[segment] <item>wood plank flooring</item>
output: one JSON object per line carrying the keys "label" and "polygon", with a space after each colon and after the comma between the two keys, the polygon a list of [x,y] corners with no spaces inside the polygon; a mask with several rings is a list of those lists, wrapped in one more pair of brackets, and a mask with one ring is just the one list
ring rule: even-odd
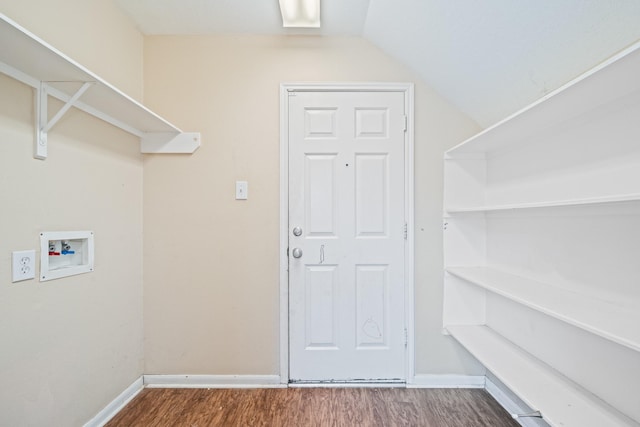
{"label": "wood plank flooring", "polygon": [[281,389],[145,389],[108,423],[106,427],[149,427],[172,426],[199,427],[215,426],[324,427],[380,426],[389,427],[399,426],[424,427],[514,427],[519,425],[511,417],[487,392],[481,389],[416,389],[394,388],[285,388]]}

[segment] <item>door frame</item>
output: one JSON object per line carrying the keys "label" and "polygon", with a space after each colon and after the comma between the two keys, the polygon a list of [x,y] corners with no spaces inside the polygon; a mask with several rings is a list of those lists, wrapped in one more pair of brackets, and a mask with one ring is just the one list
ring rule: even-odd
{"label": "door frame", "polygon": [[405,171],[404,185],[405,197],[405,221],[407,225],[407,238],[405,242],[405,323],[406,327],[405,380],[407,385],[413,383],[415,372],[414,275],[414,108],[414,83],[280,83],[280,201],[279,290],[280,346],[280,383],[289,384],[289,293],[288,254],[289,180],[288,160],[289,156],[289,110],[288,93],[293,92],[399,92],[404,93],[407,128],[405,134],[405,157],[404,161]]}

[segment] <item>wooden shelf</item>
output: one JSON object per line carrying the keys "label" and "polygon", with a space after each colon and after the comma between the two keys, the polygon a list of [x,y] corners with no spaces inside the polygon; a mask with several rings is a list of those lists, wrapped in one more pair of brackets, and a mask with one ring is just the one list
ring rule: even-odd
{"label": "wooden shelf", "polygon": [[640,307],[635,308],[622,306],[573,292],[543,283],[486,267],[450,267],[445,270],[450,274],[506,298],[604,338],[640,352]]}
{"label": "wooden shelf", "polygon": [[530,105],[480,133],[447,151],[446,158],[475,153],[488,153],[507,146],[511,149],[520,142],[525,143],[532,137],[559,124],[565,123],[584,114],[622,98],[632,97],[640,98],[640,81],[637,77],[637,71],[640,67],[640,41],[589,71]]}
{"label": "wooden shelf", "polygon": [[640,193],[634,193],[632,194],[626,194],[587,198],[540,202],[483,206],[460,208],[447,208],[444,214],[475,213],[505,211],[511,210],[534,209],[556,207],[585,206],[635,202],[640,201]]}
{"label": "wooden shelf", "polygon": [[530,407],[541,412],[544,420],[551,426],[573,427],[638,426],[638,424],[618,412],[547,365],[522,350],[486,326],[447,326],[447,331],[481,363]]}
{"label": "wooden shelf", "polygon": [[196,133],[184,133],[178,128],[119,90],[101,78],[0,13],[0,72],[5,74],[39,90],[44,90],[42,94],[50,95],[67,103],[71,100],[85,82],[91,84],[78,100],[73,100],[72,106],[97,117],[141,138],[141,152],[192,153],[200,146],[200,135]]}

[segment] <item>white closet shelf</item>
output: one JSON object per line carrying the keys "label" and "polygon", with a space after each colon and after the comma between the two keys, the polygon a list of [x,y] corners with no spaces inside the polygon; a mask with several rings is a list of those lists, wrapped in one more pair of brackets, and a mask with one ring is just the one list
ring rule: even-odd
{"label": "white closet shelf", "polygon": [[618,412],[544,363],[527,353],[486,326],[447,326],[447,331],[481,363],[531,408],[540,411],[545,421],[552,426],[575,427],[629,426],[638,427],[638,424]]}
{"label": "white closet shelf", "polygon": [[486,267],[448,267],[445,272],[513,301],[609,340],[640,352],[640,307],[635,308],[622,306],[540,282]]}
{"label": "white closet shelf", "polygon": [[458,207],[446,208],[445,214],[475,213],[501,211],[544,208],[555,207],[561,207],[598,205],[620,203],[636,202],[640,201],[640,193],[633,193],[631,194],[625,194],[586,198],[551,201],[494,205],[459,208]]}
{"label": "white closet shelf", "polygon": [[[193,153],[200,145],[200,134],[184,132],[84,67],[20,26],[4,15],[0,15],[0,72],[35,88],[38,98],[36,112],[40,117],[38,123],[36,149],[36,158],[46,158],[46,133],[60,117],[56,117],[49,122],[46,112],[46,101],[48,94],[66,103],[62,113],[72,106],[101,119],[139,137],[141,141],[141,153]],[[37,144],[44,139],[44,149]],[[42,103],[45,110],[39,109]]]}
{"label": "white closet shelf", "polygon": [[638,42],[587,72],[528,106],[447,151],[445,158],[451,158],[472,153],[486,153],[509,146],[509,150],[519,143],[526,143],[534,136],[545,130],[569,121],[604,105],[615,104],[616,100],[627,99],[631,96],[636,100],[640,99],[640,81],[636,74],[640,66],[640,42]]}

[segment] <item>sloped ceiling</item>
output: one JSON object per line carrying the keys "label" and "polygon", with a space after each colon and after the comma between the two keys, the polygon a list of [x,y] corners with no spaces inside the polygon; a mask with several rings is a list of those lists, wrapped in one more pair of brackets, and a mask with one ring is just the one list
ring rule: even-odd
{"label": "sloped ceiling", "polygon": [[431,0],[371,0],[363,35],[386,52],[412,67],[428,83],[481,125],[488,126],[515,112],[581,74],[636,41],[640,40],[640,0],[465,0],[461,1]]}
{"label": "sloped ceiling", "polygon": [[524,107],[640,39],[640,0],[321,0],[322,29],[299,30],[282,28],[277,0],[116,0],[123,10],[130,15],[144,34],[209,34],[222,33],[340,35],[363,36],[391,56],[410,67],[438,92],[485,128]]}

